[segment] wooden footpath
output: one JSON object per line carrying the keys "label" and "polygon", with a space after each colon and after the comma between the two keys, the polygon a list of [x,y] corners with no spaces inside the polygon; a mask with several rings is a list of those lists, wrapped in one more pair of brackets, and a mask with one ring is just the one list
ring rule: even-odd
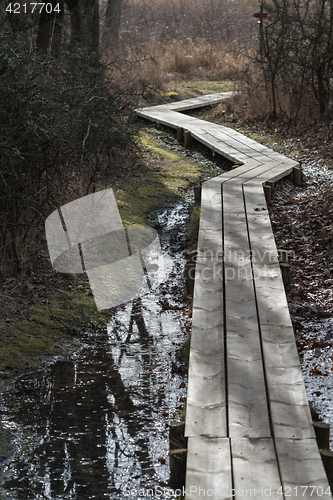
{"label": "wooden footpath", "polygon": [[230,95],[214,94],[175,103],[136,110],[140,117],[174,128],[201,142],[217,153],[233,161],[238,167],[202,184],[200,224],[196,265],[185,434],[188,438],[188,447],[186,481],[186,499],[238,500],[245,497],[280,499],[311,499],[332,498],[316,441],[278,259],[265,197],[273,187],[273,183],[288,175],[300,176],[299,164],[231,129],[185,115],[183,111],[220,102]]}

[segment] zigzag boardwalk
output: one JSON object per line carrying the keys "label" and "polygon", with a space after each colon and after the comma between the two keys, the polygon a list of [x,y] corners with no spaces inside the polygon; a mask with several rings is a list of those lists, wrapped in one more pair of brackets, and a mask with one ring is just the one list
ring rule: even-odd
{"label": "zigzag boardwalk", "polygon": [[141,117],[175,128],[181,127],[197,140],[241,166],[202,184],[201,212],[195,280],[185,435],[189,437],[186,481],[187,499],[212,498],[216,500],[240,499],[244,497],[269,498],[276,500],[332,498],[315,437],[278,260],[277,252],[269,218],[263,186],[266,181],[275,181],[294,172],[298,164],[231,129],[181,114],[185,110],[220,102],[226,98],[222,93],[170,104],[136,110]]}

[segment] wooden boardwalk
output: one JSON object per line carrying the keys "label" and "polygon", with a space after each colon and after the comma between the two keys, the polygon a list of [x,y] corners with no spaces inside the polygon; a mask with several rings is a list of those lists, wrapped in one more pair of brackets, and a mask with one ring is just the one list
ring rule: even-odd
{"label": "wooden boardwalk", "polygon": [[263,187],[266,181],[276,181],[292,173],[298,166],[297,162],[283,156],[231,129],[184,115],[181,111],[220,102],[227,97],[222,94],[215,94],[170,104],[136,110],[141,117],[175,128],[181,127],[191,133],[194,138],[240,166],[231,171],[203,183],[197,260],[196,265],[185,434],[188,438],[188,449],[186,483],[186,499],[212,498],[216,500],[232,500],[247,497],[281,499],[308,499],[331,498],[329,487],[316,442],[290,317]]}

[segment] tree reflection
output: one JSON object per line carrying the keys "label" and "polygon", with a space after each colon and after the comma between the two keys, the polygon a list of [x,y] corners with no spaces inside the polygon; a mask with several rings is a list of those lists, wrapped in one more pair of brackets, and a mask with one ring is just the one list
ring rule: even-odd
{"label": "tree reflection", "polygon": [[[158,481],[154,461],[152,438],[159,415],[159,404],[166,398],[167,378],[162,369],[156,370],[156,363],[165,363],[163,356],[163,342],[170,342],[170,331],[164,332],[161,320],[161,312],[155,305],[151,309],[149,301],[137,300],[114,314],[108,336],[102,335],[89,339],[90,345],[79,353],[74,360],[61,360],[53,364],[44,372],[23,378],[18,384],[16,397],[19,402],[13,416],[34,438],[34,450],[20,457],[12,463],[13,478],[5,483],[5,488],[14,491],[18,499],[78,499],[105,498],[105,494],[112,494],[112,498],[123,498],[122,492],[124,485],[148,477]],[[172,324],[173,334],[177,333],[176,319],[170,316],[166,325]],[[162,430],[167,428],[163,422]]]}

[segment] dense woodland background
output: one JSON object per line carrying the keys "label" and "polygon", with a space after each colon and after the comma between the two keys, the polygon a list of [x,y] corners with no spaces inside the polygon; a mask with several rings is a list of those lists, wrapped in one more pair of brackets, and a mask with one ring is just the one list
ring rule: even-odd
{"label": "dense woodland background", "polygon": [[[3,2],[0,9],[0,270],[2,277],[31,272],[44,245],[44,220],[54,209],[75,198],[114,184],[118,178],[128,175],[135,166],[137,151],[131,120],[131,109],[141,104],[159,102],[162,93],[174,82],[182,79],[235,80],[239,92],[233,103],[235,112],[253,117],[292,122],[311,120],[331,121],[331,91],[333,71],[333,2],[325,0],[271,0],[267,2],[232,0],[176,0],[49,0],[54,9],[48,13],[37,6],[33,14],[29,3],[24,14],[23,2]],[[265,13],[260,22],[252,15],[257,12]]]}

